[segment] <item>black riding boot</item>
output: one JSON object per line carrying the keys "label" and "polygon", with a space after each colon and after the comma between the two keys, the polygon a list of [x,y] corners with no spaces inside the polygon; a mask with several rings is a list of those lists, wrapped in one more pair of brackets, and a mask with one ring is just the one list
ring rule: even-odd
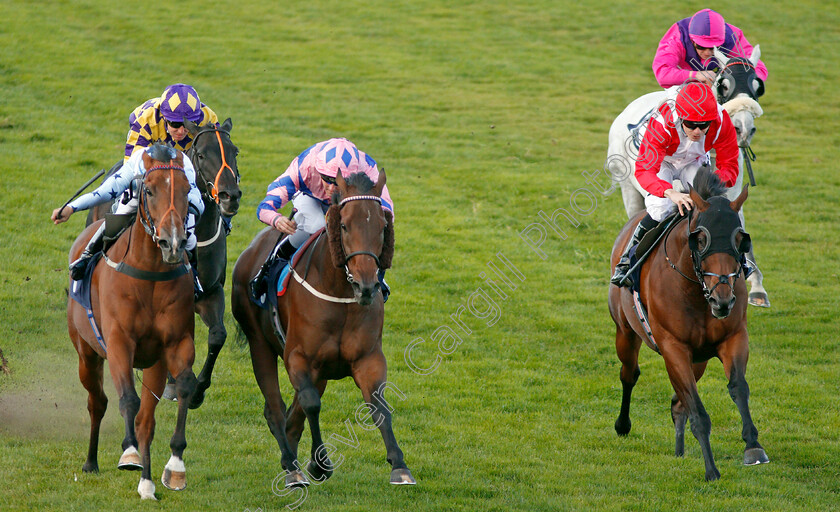
{"label": "black riding boot", "polygon": [[637,226],[620,259],[616,265],[614,274],[611,279],[611,283],[620,286],[630,286],[634,283],[627,275],[631,264],[629,254],[631,248],[639,243],[644,235],[651,229],[659,224],[648,215],[646,215]]}
{"label": "black riding boot", "polygon": [[198,300],[204,292],[203,288],[201,285],[198,274],[197,261],[197,248],[193,248],[192,250],[188,250],[188,257],[190,265],[192,269],[192,274],[194,278],[194,295],[196,300]]}
{"label": "black riding boot", "polygon": [[79,280],[83,279],[87,266],[93,255],[102,250],[103,246],[103,237],[105,230],[105,222],[103,222],[88,243],[85,249],[79,258],[70,264],[69,269],[72,280]]}
{"label": "black riding boot", "polygon": [[387,302],[388,298],[390,294],[390,286],[386,283],[384,278],[385,270],[381,269],[378,272],[378,279],[380,284],[381,290],[383,297],[383,303]]}
{"label": "black riding boot", "polygon": [[262,266],[257,275],[251,280],[250,285],[251,291],[254,297],[258,298],[267,292],[267,285],[266,278],[271,267],[279,260],[281,264],[287,263],[291,258],[297,248],[292,245],[287,236],[273,252]]}

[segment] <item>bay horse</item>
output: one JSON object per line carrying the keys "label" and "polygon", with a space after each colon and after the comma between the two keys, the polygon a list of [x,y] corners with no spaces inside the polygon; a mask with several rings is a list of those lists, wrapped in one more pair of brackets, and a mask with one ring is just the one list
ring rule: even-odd
{"label": "bay horse", "polygon": [[[689,192],[696,207],[688,217],[683,217],[664,236],[663,242],[655,246],[641,267],[639,302],[647,307],[648,317],[637,314],[633,290],[610,285],[609,310],[616,327],[616,352],[622,364],[620,375],[623,390],[620,413],[615,423],[615,431],[621,436],[627,435],[631,428],[629,410],[631,394],[640,374],[638,355],[643,340],[663,357],[675,395],[672,399],[671,415],[674,423],[677,457],[684,454],[684,431],[687,418],[704,456],[706,480],[716,480],[721,476],[715,465],[710,444],[711,421],[698,395],[696,381],[702,377],[709,359],[715,357],[721,360],[728,381],[728,390],[739,411],[742,421],[742,437],[746,444],[743,464],[750,465],[770,462],[758,441],[758,434],[749,410],[749,388],[745,377],[749,350],[746,311],[746,286],[741,277],[740,255],[748,251],[751,240],[742,227],[738,213],[749,195],[747,186],[733,202],[722,195],[725,189],[715,174],[701,167]],[[623,227],[613,247],[611,261],[613,271],[636,226],[643,216],[643,211]]]}
{"label": "bay horse", "polygon": [[[198,379],[198,386],[189,407],[195,409],[203,403],[205,392],[211,384],[211,377],[217,358],[225,343],[227,336],[224,320],[225,303],[224,288],[226,277],[227,251],[227,228],[224,224],[223,216],[229,218],[237,214],[242,193],[239,186],[240,178],[237,162],[238,149],[231,140],[232,119],[228,118],[218,127],[208,125],[201,127],[187,119],[184,123],[194,142],[187,153],[196,171],[196,184],[201,192],[205,208],[195,227],[197,242],[196,257],[199,278],[204,291],[195,301],[195,311],[208,328],[208,353]],[[110,201],[91,209],[88,216],[88,224],[103,217],[112,208]],[[162,397],[171,400],[176,398],[174,378],[170,375]],[[119,162],[107,173],[106,178],[118,170],[123,163]]]}
{"label": "bay horse", "polygon": [[[285,487],[306,486],[310,483],[299,466],[296,450],[307,418],[312,436],[311,461],[306,468],[310,476],[320,482],[331,476],[334,469],[321,436],[319,417],[322,396],[328,381],[351,376],[359,388],[385,443],[388,461],[392,467],[390,482],[394,484],[416,484],[392,431],[391,413],[383,395],[387,383],[386,360],[382,350],[384,307],[378,276],[379,270],[390,267],[394,249],[393,217],[381,208],[380,196],[386,181],[385,173],[381,171],[375,184],[363,173],[352,174],[345,180],[340,171],[336,178],[338,188],[328,212],[326,232],[310,245],[292,270],[294,277],[272,311],[259,308],[251,301],[249,283],[278,241],[280,233],[272,228],[263,229],[240,256],[233,269],[231,304],[233,314],[248,340],[255,377],[265,399],[264,415],[281,451],[281,464],[286,473]],[[291,406],[287,410],[278,387],[278,356],[282,359],[295,393]],[[285,342],[276,334],[273,315],[285,336]]]}
{"label": "bay horse", "polygon": [[[155,486],[151,479],[150,447],[155,429],[154,412],[166,381],[167,371],[175,376],[179,402],[175,431],[170,442],[172,454],[163,472],[162,482],[168,489],[181,490],[187,487],[183,455],[186,445],[185,429],[188,405],[196,386],[196,378],[192,370],[194,359],[194,326],[193,283],[185,256],[189,182],[183,170],[183,156],[173,149],[158,144],[142,157],[146,172],[139,186],[139,208],[134,222],[116,241],[92,270],[90,285],[90,310],[72,298],[68,299],[67,318],[69,335],[79,355],[79,378],[89,394],[88,402],[91,424],[88,453],[83,472],[98,472],[98,447],[100,426],[108,401],[103,389],[103,365],[106,358],[119,400],[119,408],[126,424],[119,469],[142,470],[138,492],[143,499],[154,499]],[[72,262],[79,256],[102,220],[86,227],[73,244],[68,258]],[[133,368],[143,369],[142,398],[138,398],[134,385]],[[71,287],[80,284],[71,280]]]}
{"label": "bay horse", "polygon": [[[731,201],[739,195],[743,187],[745,174],[749,175],[752,182],[752,170],[750,162],[756,158],[750,146],[756,130],[755,119],[764,113],[757,99],[764,94],[764,82],[756,76],[755,66],[761,56],[760,46],[756,44],[750,57],[726,56],[719,50],[715,50],[715,59],[721,64],[721,68],[712,87],[716,94],[718,102],[729,114],[736,131],[740,150],[739,159],[739,174],[735,184],[725,192]],[[648,194],[638,183],[634,175],[635,163],[648,119],[655,109],[668,99],[668,90],[661,90],[641,96],[630,103],[612,124],[609,133],[609,145],[606,167],[620,186],[628,220],[644,209],[644,196]],[[749,304],[761,307],[770,307],[769,299],[763,284],[763,276],[757,264],[752,247],[746,257],[754,266],[755,271],[747,278],[750,285]],[[745,225],[743,212],[740,212],[741,222]]]}

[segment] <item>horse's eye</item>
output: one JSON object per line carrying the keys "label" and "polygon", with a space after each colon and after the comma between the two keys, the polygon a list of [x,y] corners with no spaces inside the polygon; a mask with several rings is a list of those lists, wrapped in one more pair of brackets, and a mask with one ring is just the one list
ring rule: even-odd
{"label": "horse's eye", "polygon": [[201,153],[196,153],[196,159],[200,160],[204,158],[204,155]]}
{"label": "horse's eye", "polygon": [[698,250],[701,252],[705,251],[707,247],[708,243],[708,239],[705,233],[702,232],[698,234],[697,238]]}
{"label": "horse's eye", "polygon": [[144,192],[147,196],[151,196],[150,197],[154,195],[152,191],[149,187],[144,187]]}
{"label": "horse's eye", "polygon": [[347,226],[343,223],[341,223],[340,226],[341,230],[345,232],[347,231]]}

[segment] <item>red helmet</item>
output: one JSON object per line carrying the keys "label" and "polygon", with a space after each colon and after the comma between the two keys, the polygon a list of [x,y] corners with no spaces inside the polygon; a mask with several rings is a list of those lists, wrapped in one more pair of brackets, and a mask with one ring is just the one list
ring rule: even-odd
{"label": "red helmet", "polygon": [[681,88],[676,99],[676,110],[678,117],[687,121],[698,122],[711,121],[718,118],[718,105],[714,94],[710,86],[699,82],[691,82]]}

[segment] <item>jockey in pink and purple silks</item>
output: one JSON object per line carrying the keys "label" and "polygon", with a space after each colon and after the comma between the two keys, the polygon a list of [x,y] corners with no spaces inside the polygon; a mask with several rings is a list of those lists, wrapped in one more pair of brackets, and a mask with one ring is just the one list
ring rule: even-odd
{"label": "jockey in pink and purple silks", "polygon": [[[377,165],[373,158],[359,150],[352,142],[343,138],[335,138],[313,145],[296,157],[285,171],[268,186],[266,198],[257,207],[257,215],[260,221],[288,235],[281,243],[276,253],[282,260],[289,260],[296,250],[312,235],[325,226],[325,215],[331,203],[331,197],[336,188],[336,178],[338,171],[346,179],[353,173],[363,172],[375,184],[379,176]],[[381,193],[381,207],[394,214],[394,207],[386,184]],[[292,220],[278,212],[289,200],[293,203],[295,212]],[[387,286],[382,278],[384,271],[380,270],[380,280],[382,284],[383,297],[387,298]]]}
{"label": "jockey in pink and purple silks", "polygon": [[[709,9],[704,9],[694,14],[691,18],[685,18],[672,25],[661,39],[654,58],[652,68],[658,83],[665,89],[692,80],[701,81],[711,85],[719,68],[719,64],[713,59],[715,47],[728,57],[742,56],[748,58],[753,52],[753,47],[739,28],[725,22],[721,14]],[[765,82],[769,72],[763,62],[757,61],[756,76]]]}

